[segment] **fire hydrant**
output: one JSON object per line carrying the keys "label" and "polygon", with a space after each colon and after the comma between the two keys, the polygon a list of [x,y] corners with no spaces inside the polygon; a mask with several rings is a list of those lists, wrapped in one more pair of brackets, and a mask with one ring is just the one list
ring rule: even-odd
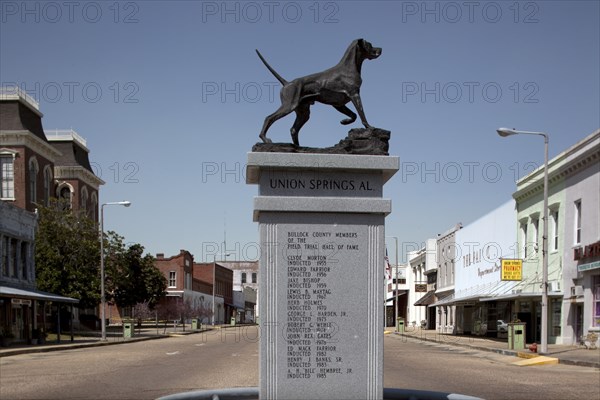
{"label": "fire hydrant", "polygon": [[529,345],[529,350],[532,352],[537,353],[537,343],[532,343],[534,344]]}

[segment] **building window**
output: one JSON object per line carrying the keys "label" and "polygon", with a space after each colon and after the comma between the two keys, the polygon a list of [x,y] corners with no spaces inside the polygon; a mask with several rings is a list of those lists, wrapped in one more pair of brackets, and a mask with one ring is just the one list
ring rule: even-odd
{"label": "building window", "polygon": [[22,278],[23,280],[27,280],[28,278],[28,259],[27,255],[28,251],[28,243],[26,242],[21,242],[20,266]]}
{"label": "building window", "polygon": [[257,273],[252,273],[252,283],[257,283]]}
{"label": "building window", "polygon": [[532,249],[534,254],[537,253],[538,249],[539,229],[539,218],[532,218],[531,222],[532,228],[532,239],[533,247]]}
{"label": "building window", "polygon": [[448,267],[446,261],[444,264],[444,269],[443,267],[444,273],[444,286],[447,286],[448,284]]}
{"label": "building window", "polygon": [[49,206],[51,193],[52,183],[52,172],[50,167],[46,166],[44,170],[44,197],[43,201],[45,206]]}
{"label": "building window", "polygon": [[30,203],[37,203],[37,176],[39,169],[37,161],[35,158],[32,158],[29,163],[29,181]]}
{"label": "building window", "polygon": [[595,282],[594,287],[594,297],[593,310],[594,314],[592,324],[596,327],[600,327],[600,276],[595,276],[594,279]]}
{"label": "building window", "polygon": [[11,277],[18,278],[18,270],[17,272],[18,267],[17,260],[18,260],[17,251],[17,239],[11,239],[10,252]]}
{"label": "building window", "polygon": [[0,198],[5,199],[14,199],[14,154],[0,154]]}
{"label": "building window", "polygon": [[95,223],[97,218],[96,217],[97,213],[98,205],[97,195],[96,192],[93,192],[91,198],[90,218],[91,218]]}
{"label": "building window", "polygon": [[185,285],[185,289],[187,289],[191,290],[192,288],[192,280],[191,273],[187,272],[185,274],[186,280]]}
{"label": "building window", "polygon": [[557,337],[561,335],[561,314],[562,300],[557,300],[555,299],[551,301],[552,323],[552,328],[551,335]]}
{"label": "building window", "polygon": [[170,271],[169,274],[169,287],[176,287],[176,271]]}
{"label": "building window", "polygon": [[521,225],[521,231],[522,251],[522,258],[525,259],[527,258],[527,238],[528,240],[527,233],[527,222],[522,222]]}
{"label": "building window", "polygon": [[89,195],[88,197],[88,192],[87,187],[83,187],[81,190],[80,207],[79,205],[80,210],[87,214],[87,206]]}
{"label": "building window", "polygon": [[6,277],[10,276],[9,275],[9,248],[10,240],[9,238],[5,236],[2,241],[1,246],[2,244],[2,255],[1,259],[2,263],[2,267],[3,275]]}
{"label": "building window", "polygon": [[582,211],[582,207],[581,200],[579,200],[575,202],[575,216],[574,220],[575,224],[575,233],[574,235],[575,239],[575,243],[576,245],[581,243],[581,235]]}
{"label": "building window", "polygon": [[64,184],[59,187],[58,192],[58,196],[62,209],[67,210],[71,209],[72,207],[72,189],[69,184]]}
{"label": "building window", "polygon": [[551,251],[557,251],[558,249],[559,225],[558,227],[559,219],[559,211],[557,210],[552,210],[551,213],[551,218],[550,216],[552,226],[551,247]]}
{"label": "building window", "polygon": [[247,275],[244,271],[241,275],[241,283],[243,284],[247,282]]}

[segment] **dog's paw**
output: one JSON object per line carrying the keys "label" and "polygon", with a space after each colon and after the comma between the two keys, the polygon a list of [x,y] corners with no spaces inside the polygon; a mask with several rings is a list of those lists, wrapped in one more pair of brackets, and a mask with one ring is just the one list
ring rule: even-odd
{"label": "dog's paw", "polygon": [[339,122],[343,125],[347,125],[352,123],[357,119],[353,119],[350,118],[342,120]]}

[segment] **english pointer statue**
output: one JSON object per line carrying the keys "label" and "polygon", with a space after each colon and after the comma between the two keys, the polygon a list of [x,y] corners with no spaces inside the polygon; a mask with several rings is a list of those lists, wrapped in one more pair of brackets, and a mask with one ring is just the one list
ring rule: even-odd
{"label": "english pointer statue", "polygon": [[298,134],[303,125],[308,121],[310,114],[310,106],[316,102],[332,105],[337,110],[347,116],[341,123],[345,125],[353,123],[356,119],[356,114],[345,105],[351,101],[359,115],[365,128],[372,128],[368,123],[365,116],[360,96],[360,87],[362,82],[361,73],[362,62],[366,59],[377,59],[381,54],[383,49],[372,46],[367,40],[357,39],[352,42],[338,64],[324,71],[295,79],[289,82],[279,75],[267,62],[257,49],[256,51],[259,57],[272,74],[280,81],[283,86],[280,93],[281,105],[275,112],[266,117],[259,138],[266,143],[271,143],[271,140],[266,137],[267,131],[274,122],[294,111],[296,112],[296,118],[291,130],[291,134],[294,145],[299,146]]}

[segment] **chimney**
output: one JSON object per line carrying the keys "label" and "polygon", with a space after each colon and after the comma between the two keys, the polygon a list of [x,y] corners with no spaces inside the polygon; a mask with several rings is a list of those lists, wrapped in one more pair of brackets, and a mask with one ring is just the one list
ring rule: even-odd
{"label": "chimney", "polygon": [[164,253],[157,253],[156,256],[156,258],[160,260],[160,259],[164,259]]}

